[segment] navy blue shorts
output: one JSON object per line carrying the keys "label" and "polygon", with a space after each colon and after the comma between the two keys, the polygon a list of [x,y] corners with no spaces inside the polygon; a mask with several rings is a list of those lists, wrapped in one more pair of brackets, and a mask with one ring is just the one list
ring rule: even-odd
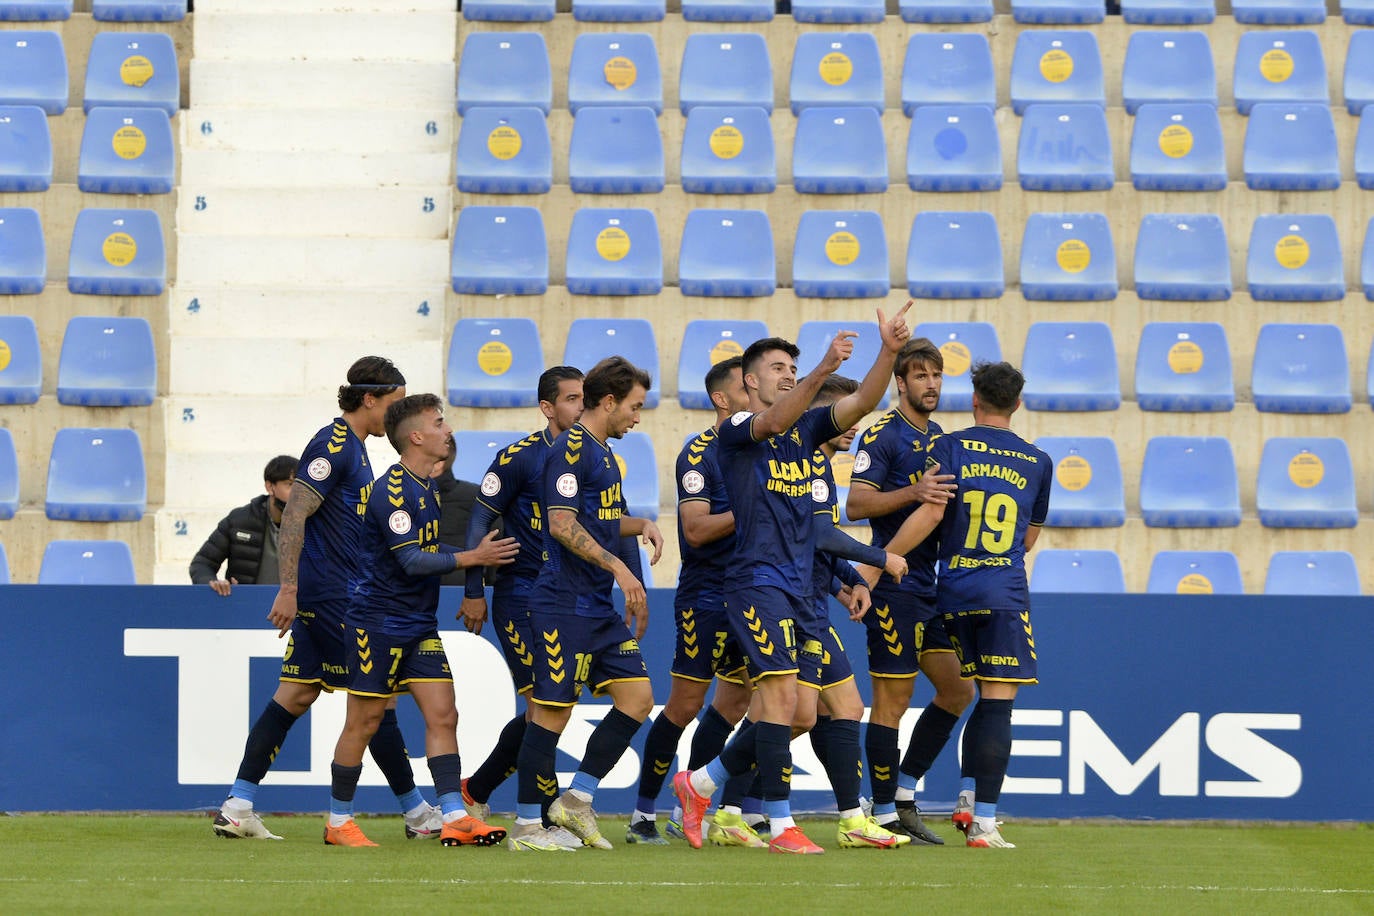
{"label": "navy blue shorts", "polygon": [[952,652],[953,648],[947,636],[942,618],[936,610],[934,601],[880,585],[873,593],[873,604],[863,621],[867,629],[867,646],[870,672],[873,677],[901,678],[914,677],[919,671],[919,659],[928,652]]}
{"label": "navy blue shorts", "polygon": [[388,697],[405,692],[412,683],[436,682],[453,684],[453,677],[442,641],[436,628],[421,635],[410,637],[391,636],[381,631],[354,627],[349,630],[352,655],[349,664],[348,693],[372,697]]}
{"label": "navy blue shorts", "polygon": [[796,620],[805,614],[805,598],[795,596],[777,587],[765,586],[751,586],[730,591],[725,600],[727,619],[743,655],[750,676],[755,680],[768,676],[794,674],[798,672],[796,656]]}
{"label": "navy blue shorts", "polygon": [[499,582],[493,593],[491,615],[498,643],[505,658],[514,686],[519,694],[526,694],[532,689],[534,681],[534,657],[529,648],[532,642],[530,616],[526,599],[533,581],[524,578],[514,580],[508,585]]}
{"label": "navy blue shorts", "polygon": [[530,697],[533,701],[550,706],[575,706],[584,686],[590,686],[594,696],[602,694],[609,685],[619,682],[648,680],[647,670],[636,641],[622,619],[613,614],[593,617],[533,610],[530,615],[535,651],[533,688]]}
{"label": "navy blue shorts", "polygon": [[1021,684],[1037,683],[1037,660],[1029,610],[974,609],[944,614],[945,626],[961,665],[961,675],[966,678]]}
{"label": "navy blue shorts", "polygon": [[708,684],[714,676],[731,683],[743,684],[745,663],[727,619],[722,598],[698,595],[686,603],[680,602],[675,608],[676,635],[674,657],[671,672],[672,676]]}
{"label": "navy blue shorts", "polygon": [[[798,682],[821,691],[853,679],[853,669],[837,632],[829,623],[828,617],[813,616],[799,623],[797,657],[799,671]],[[828,601],[819,608],[827,610]]]}
{"label": "navy blue shorts", "polygon": [[347,689],[349,652],[346,640],[344,618],[348,603],[347,599],[299,605],[282,663],[280,680],[284,682],[320,685],[326,691]]}

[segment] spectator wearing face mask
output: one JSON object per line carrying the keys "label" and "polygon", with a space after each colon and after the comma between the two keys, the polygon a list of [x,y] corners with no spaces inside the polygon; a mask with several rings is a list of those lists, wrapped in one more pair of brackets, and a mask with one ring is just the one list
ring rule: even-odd
{"label": "spectator wearing face mask", "polygon": [[[207,584],[219,595],[228,596],[234,584],[279,584],[277,544],[278,529],[297,468],[297,459],[288,455],[280,455],[270,460],[264,470],[265,494],[256,497],[247,504],[234,509],[220,522],[190,564],[189,571],[193,584]],[[227,562],[227,568],[222,578],[220,572]]]}

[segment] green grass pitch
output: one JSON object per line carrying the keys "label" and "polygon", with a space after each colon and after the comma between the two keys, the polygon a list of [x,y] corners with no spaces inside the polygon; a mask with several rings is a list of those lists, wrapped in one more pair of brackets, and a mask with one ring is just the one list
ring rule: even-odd
{"label": "green grass pitch", "polygon": [[1369,825],[1297,826],[1010,822],[1002,829],[1016,850],[967,850],[947,823],[941,829],[949,845],[888,851],[836,849],[833,819],[806,819],[802,826],[829,851],[822,857],[783,857],[759,850],[624,846],[624,818],[602,817],[602,828],[616,843],[615,851],[517,855],[502,848],[444,848],[436,841],[405,841],[399,817],[365,818],[360,821],[379,849],[335,849],[321,844],[322,816],[277,816],[267,820],[284,842],[230,841],[214,838],[205,816],[123,816],[30,815],[0,818],[0,912],[208,912],[312,914],[328,912],[413,913],[429,907],[486,912],[646,913],[915,912],[921,909],[1012,914],[1047,912],[1374,913],[1374,830]]}

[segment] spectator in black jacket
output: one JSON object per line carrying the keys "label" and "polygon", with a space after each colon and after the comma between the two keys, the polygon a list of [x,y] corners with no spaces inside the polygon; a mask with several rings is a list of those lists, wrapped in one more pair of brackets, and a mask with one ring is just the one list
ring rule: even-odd
{"label": "spectator in black jacket", "polygon": [[[440,498],[441,512],[439,535],[440,543],[460,546],[466,543],[467,530],[472,507],[479,493],[479,484],[456,478],[451,470],[456,459],[456,443],[450,439],[448,456],[434,470],[433,475]],[[465,585],[466,569],[458,568],[442,577],[441,584],[445,586],[461,586]]]}
{"label": "spectator in black jacket", "polygon": [[[297,459],[288,455],[280,455],[270,460],[264,470],[265,494],[230,512],[218,525],[191,562],[189,570],[193,584],[208,584],[219,595],[228,596],[234,584],[278,584],[277,533],[297,467]],[[227,559],[227,569],[224,579],[218,574]]]}

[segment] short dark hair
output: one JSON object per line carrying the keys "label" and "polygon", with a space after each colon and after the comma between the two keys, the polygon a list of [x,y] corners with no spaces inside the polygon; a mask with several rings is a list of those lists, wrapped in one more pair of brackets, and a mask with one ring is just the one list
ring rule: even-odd
{"label": "short dark hair", "polygon": [[831,375],[825,379],[813,399],[811,407],[830,404],[858,390],[859,382],[849,377],[838,375]]}
{"label": "short dark hair", "polygon": [[384,424],[386,435],[393,448],[399,453],[403,450],[400,438],[402,426],[410,420],[428,410],[443,411],[443,401],[431,392],[405,396],[389,405],[384,415]]}
{"label": "short dark hair", "polygon": [[1001,362],[981,362],[974,365],[971,371],[972,386],[982,405],[995,411],[1009,414],[1015,407],[1024,385],[1024,378],[1021,372],[1009,363],[1001,360]]}
{"label": "short dark hair", "polygon": [[944,366],[943,353],[930,339],[923,337],[909,339],[903,346],[896,357],[894,365],[894,378],[901,378],[905,376],[912,363],[932,366],[943,372]]}
{"label": "short dark hair", "polygon": [[366,394],[372,394],[378,398],[405,386],[406,380],[398,368],[388,359],[378,356],[366,356],[354,362],[347,372],[347,384],[338,387],[338,405],[341,411],[346,413],[361,409]]}
{"label": "short dark hair", "polygon": [[295,457],[288,455],[278,455],[270,460],[264,468],[264,482],[271,484],[290,480],[295,477],[298,461]]}
{"label": "short dark hair", "polygon": [[733,356],[714,364],[707,372],[704,379],[704,386],[708,395],[724,388],[732,372],[742,367],[742,356]]}
{"label": "short dark hair", "polygon": [[549,368],[542,373],[538,381],[537,396],[539,401],[552,403],[556,402],[559,395],[561,382],[569,380],[582,380],[584,376],[581,370],[575,367],[562,365]]}
{"label": "short dark hair", "polygon": [[617,402],[622,401],[628,396],[637,383],[647,391],[651,386],[651,378],[648,372],[634,365],[621,356],[611,356],[600,361],[588,372],[584,379],[584,404],[591,406],[598,404],[609,393]]}
{"label": "short dark hair", "polygon": [[797,359],[800,354],[799,348],[791,342],[779,337],[768,337],[753,342],[744,352],[741,358],[742,372],[747,375],[756,371],[764,353],[775,350],[785,352],[793,359]]}

